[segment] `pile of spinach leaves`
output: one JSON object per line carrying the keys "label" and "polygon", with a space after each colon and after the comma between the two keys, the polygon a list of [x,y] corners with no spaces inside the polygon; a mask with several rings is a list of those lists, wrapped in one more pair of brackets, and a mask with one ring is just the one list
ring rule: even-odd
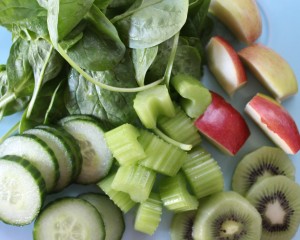
{"label": "pile of spinach leaves", "polygon": [[0,25],[8,29],[12,34],[13,44],[6,64],[0,66],[0,118],[17,112],[24,111],[21,121],[16,127],[20,132],[40,124],[52,124],[62,117],[71,114],[87,114],[94,115],[113,127],[126,122],[137,124],[138,119],[133,107],[133,102],[136,92],[146,89],[163,82],[167,84],[174,74],[185,73],[196,77],[200,79],[205,58],[203,49],[208,39],[212,26],[208,15],[209,0],[27,0],[0,0]]}

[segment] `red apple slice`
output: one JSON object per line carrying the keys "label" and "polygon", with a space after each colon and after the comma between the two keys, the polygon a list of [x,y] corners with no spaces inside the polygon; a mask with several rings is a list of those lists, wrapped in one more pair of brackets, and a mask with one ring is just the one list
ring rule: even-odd
{"label": "red apple slice", "polygon": [[230,155],[235,155],[240,149],[244,144],[248,138],[250,134],[247,124],[239,112],[234,108],[222,97],[216,93],[212,92],[212,103],[208,107],[204,113],[195,121],[195,125],[201,133],[205,136],[217,147],[224,152]]}
{"label": "red apple slice", "polygon": [[244,67],[237,54],[233,47],[224,39],[222,37],[216,36],[217,37],[212,37],[208,44],[206,48],[207,53],[208,67],[219,83],[228,94],[232,95],[234,92],[245,84],[247,80],[245,72]]}
{"label": "red apple slice", "polygon": [[261,44],[254,44],[243,49],[238,53],[241,58],[257,78],[271,93],[275,97],[277,101],[281,101],[288,97],[297,93],[298,91],[298,87],[297,80],[293,71],[289,64],[277,53],[273,50]]}
{"label": "red apple slice", "polygon": [[210,7],[210,11],[222,22],[228,27],[228,28],[239,40],[249,44],[253,42],[258,39],[261,34],[262,30],[262,23],[260,13],[255,0],[212,0]]}
{"label": "red apple slice", "polygon": [[259,93],[250,100],[247,104],[245,108],[246,113],[251,117],[254,121],[270,138],[273,142],[284,150],[288,154],[295,154],[299,151],[300,147],[300,137],[298,129],[296,124],[291,116],[278,102],[271,98],[265,95]]}

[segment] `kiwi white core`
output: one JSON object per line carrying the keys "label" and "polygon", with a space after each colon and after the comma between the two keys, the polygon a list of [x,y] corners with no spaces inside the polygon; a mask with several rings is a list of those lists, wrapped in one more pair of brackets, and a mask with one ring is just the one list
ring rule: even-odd
{"label": "kiwi white core", "polygon": [[279,201],[277,199],[275,202],[269,203],[268,204],[266,208],[265,215],[269,220],[272,224],[283,224],[286,214],[285,210],[282,207]]}
{"label": "kiwi white core", "polygon": [[242,227],[240,223],[235,221],[229,220],[225,222],[222,225],[221,232],[221,236],[224,237],[229,236],[233,236],[235,234],[239,234],[241,231]]}

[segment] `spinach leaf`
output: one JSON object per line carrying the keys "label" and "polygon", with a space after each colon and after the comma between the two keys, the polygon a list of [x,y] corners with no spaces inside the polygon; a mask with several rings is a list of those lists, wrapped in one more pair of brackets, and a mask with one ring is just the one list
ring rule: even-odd
{"label": "spinach leaf", "polygon": [[48,0],[48,13],[47,20],[48,28],[51,40],[54,45],[57,45],[57,43],[70,33],[75,26],[80,22],[89,10],[93,4],[94,0]]}
{"label": "spinach leaf", "polygon": [[92,6],[90,10],[85,17],[85,19],[88,23],[87,28],[83,31],[82,39],[71,48],[68,49],[68,55],[82,68],[88,70],[97,71],[101,71],[113,68],[123,57],[126,49],[125,46],[120,39],[117,32],[115,28],[111,23],[100,10],[96,6]]}
{"label": "spinach leaf", "polygon": [[[172,71],[172,75],[176,75],[180,73],[187,74],[199,79],[201,75],[201,69],[202,59],[198,49],[194,46],[189,43],[185,38],[180,37],[173,65]],[[159,45],[159,48],[157,56],[155,60],[149,69],[148,74],[147,72],[146,79],[148,83],[156,79],[158,79],[164,76],[170,54],[172,50],[172,43],[171,39]]]}
{"label": "spinach leaf", "polygon": [[142,1],[140,5],[135,9],[129,9],[127,13],[129,16],[120,19],[119,17],[114,18],[121,37],[125,40],[130,48],[148,48],[159,44],[174,36],[182,27],[187,19],[188,7],[189,3],[188,0],[162,0],[160,1],[150,0],[148,1]]}
{"label": "spinach leaf", "polygon": [[[0,120],[5,116],[7,116],[23,110],[26,106],[28,102],[29,98],[30,97],[22,97],[24,98],[20,98],[14,99],[2,107],[0,109]],[[7,75],[6,66],[4,65],[0,65],[0,98],[1,98],[7,93],[8,89],[8,79]]]}
{"label": "spinach leaf", "polygon": [[34,82],[33,73],[31,66],[28,60],[29,42],[26,41],[20,38],[18,38],[11,47],[9,56],[7,62],[6,69],[7,73],[6,92],[0,99],[0,109],[4,107],[8,104],[15,101],[15,99],[30,96],[33,91]]}
{"label": "spinach leaf", "polygon": [[109,3],[109,8],[119,8],[126,9],[130,7],[135,1],[136,0],[112,0],[110,4]]}
{"label": "spinach leaf", "polygon": [[95,0],[94,3],[94,4],[97,8],[101,10],[105,10],[109,5],[112,1],[113,0]]}
{"label": "spinach leaf", "polygon": [[26,40],[31,41],[29,40],[34,40],[38,38],[45,38],[49,35],[47,25],[47,17],[48,16],[45,15],[41,16],[35,16],[27,18],[12,24],[12,28],[11,30],[13,35],[21,37]]}
{"label": "spinach leaf", "polygon": [[[65,98],[65,104],[70,114],[86,114],[93,115],[99,118],[108,126],[117,126],[124,123],[136,123],[138,118],[133,108],[133,100],[135,96],[135,93],[128,93],[112,92],[99,87],[89,82],[75,70],[73,68],[69,74],[68,83],[68,87]],[[102,71],[88,71],[89,74],[98,81],[108,84],[115,85],[122,87],[132,87],[136,86],[136,82],[134,78],[134,68],[131,60],[129,54],[126,54],[124,59],[112,70]]]}
{"label": "spinach leaf", "polygon": [[42,7],[46,9],[48,8],[48,0],[37,0],[38,4]]}
{"label": "spinach leaf", "polygon": [[29,62],[34,70],[34,76],[35,84],[33,94],[27,110],[27,117],[29,117],[31,113],[39,92],[42,86],[48,81],[55,78],[60,72],[63,66],[64,61],[62,57],[55,50],[53,46],[49,44],[46,40],[42,39],[38,39],[31,42],[29,50],[28,55]]}
{"label": "spinach leaf", "polygon": [[20,21],[26,18],[28,18],[39,15],[39,13],[44,11],[44,9],[40,7],[36,0],[1,0],[0,3],[0,25],[7,27],[7,28],[11,29],[11,25],[12,23]]}
{"label": "spinach leaf", "polygon": [[135,70],[135,77],[137,82],[139,86],[144,86],[144,82],[146,74],[146,73],[151,65],[155,59],[157,55],[158,50],[158,46],[155,46],[150,48],[134,49],[132,51],[132,58]]}

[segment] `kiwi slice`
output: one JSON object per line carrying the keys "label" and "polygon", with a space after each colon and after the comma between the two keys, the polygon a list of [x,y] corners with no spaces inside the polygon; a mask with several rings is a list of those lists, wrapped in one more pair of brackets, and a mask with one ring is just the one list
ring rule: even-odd
{"label": "kiwi slice", "polygon": [[280,149],[275,147],[264,146],[244,156],[244,157],[237,166],[234,173],[232,181],[232,187],[233,191],[240,193],[241,195],[245,195],[252,185],[261,180],[267,177],[278,175],[283,175],[293,180],[295,179],[295,168],[292,162],[286,153]]}
{"label": "kiwi slice", "polygon": [[256,208],[262,217],[262,240],[289,240],[295,235],[300,223],[300,186],[290,179],[284,176],[274,176],[272,177],[266,178],[253,185],[250,189],[246,197]]}
{"label": "kiwi slice", "polygon": [[172,219],[170,232],[171,238],[171,240],[193,240],[192,235],[194,220],[195,220],[196,210],[192,210],[194,211],[189,211],[175,214]]}
{"label": "kiwi slice", "polygon": [[256,209],[243,197],[237,193],[230,191],[228,192],[223,192],[214,194],[201,200],[199,204],[199,208],[196,215],[192,235],[195,240],[259,240],[261,236],[261,226],[262,220],[260,215]]}

